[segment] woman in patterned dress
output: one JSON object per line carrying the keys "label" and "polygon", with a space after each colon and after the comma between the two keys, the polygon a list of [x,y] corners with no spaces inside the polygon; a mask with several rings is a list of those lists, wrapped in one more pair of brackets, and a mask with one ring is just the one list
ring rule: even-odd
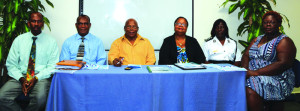
{"label": "woman in patterned dress", "polygon": [[174,25],[174,27],[175,33],[172,35],[164,39],[164,41],[160,49],[159,56],[159,60],[158,64],[163,65],[167,64],[182,63],[194,62],[197,63],[204,63],[205,61],[205,56],[197,40],[194,38],[186,35],[186,33],[188,26],[188,21],[183,17],[179,17],[175,20]]}
{"label": "woman in patterned dress", "polygon": [[247,101],[248,111],[264,111],[264,101],[270,101],[268,100],[276,101],[269,108],[270,111],[274,111],[283,110],[284,103],[280,102],[290,95],[293,89],[294,85],[294,73],[291,68],[296,55],[296,48],[292,40],[286,35],[279,32],[279,28],[282,22],[282,18],[278,12],[270,11],[265,13],[262,19],[263,27],[265,34],[259,36],[252,41],[246,51],[242,58],[242,66],[247,69],[246,90]]}

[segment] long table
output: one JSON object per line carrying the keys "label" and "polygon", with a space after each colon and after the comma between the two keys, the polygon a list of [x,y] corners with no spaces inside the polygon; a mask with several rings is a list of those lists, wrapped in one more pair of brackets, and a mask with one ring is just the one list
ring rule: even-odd
{"label": "long table", "polygon": [[[246,71],[226,71],[211,67],[200,70],[182,70],[174,66],[170,68],[173,72],[165,73],[149,73],[145,65],[140,69],[124,70],[125,66],[119,67],[109,66],[109,70],[79,70],[71,73],[69,72],[57,72],[53,77],[48,97],[46,109],[48,111],[246,111],[245,80]],[[159,66],[162,67],[170,67],[170,66]]]}

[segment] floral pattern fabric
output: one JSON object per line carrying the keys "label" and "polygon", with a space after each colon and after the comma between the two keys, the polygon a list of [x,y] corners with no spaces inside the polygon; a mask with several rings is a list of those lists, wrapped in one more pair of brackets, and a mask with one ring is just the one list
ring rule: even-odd
{"label": "floral pattern fabric", "polygon": [[188,63],[189,61],[187,56],[185,47],[183,48],[182,48],[178,46],[177,47],[177,63]]}

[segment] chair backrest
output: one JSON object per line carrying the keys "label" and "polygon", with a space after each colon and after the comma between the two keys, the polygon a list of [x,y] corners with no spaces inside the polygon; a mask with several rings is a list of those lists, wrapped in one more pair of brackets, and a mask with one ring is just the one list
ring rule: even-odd
{"label": "chair backrest", "polygon": [[295,73],[295,87],[300,87],[300,62],[299,61],[295,59],[293,67],[293,69]]}

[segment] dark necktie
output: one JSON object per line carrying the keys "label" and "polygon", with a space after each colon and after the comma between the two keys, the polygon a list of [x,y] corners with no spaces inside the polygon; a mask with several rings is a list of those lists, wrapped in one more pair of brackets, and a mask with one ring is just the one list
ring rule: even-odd
{"label": "dark necktie", "polygon": [[35,71],[35,65],[36,51],[36,45],[35,40],[36,42],[37,37],[32,37],[33,41],[30,54],[29,58],[28,67],[27,69],[26,80],[29,81],[34,77],[35,73],[34,69]]}
{"label": "dark necktie", "polygon": [[82,41],[80,45],[79,46],[77,55],[76,60],[79,61],[83,61],[84,51],[84,39],[86,38],[82,37],[82,39],[81,37]]}

